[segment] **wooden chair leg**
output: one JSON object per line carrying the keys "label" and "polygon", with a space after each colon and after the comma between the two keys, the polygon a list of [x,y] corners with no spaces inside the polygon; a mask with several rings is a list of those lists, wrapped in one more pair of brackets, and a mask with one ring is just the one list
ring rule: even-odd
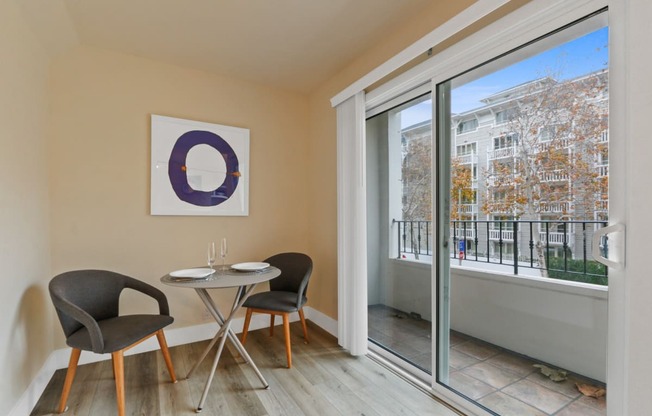
{"label": "wooden chair leg", "polygon": [[289,317],[289,313],[283,313],[283,325],[284,329],[285,341],[287,361],[287,367],[290,368],[292,367],[291,356],[291,349],[290,334]]}
{"label": "wooden chair leg", "polygon": [[309,341],[307,329],[307,327],[304,314],[302,307],[298,312],[301,322],[302,325],[305,342],[308,343]]}
{"label": "wooden chair leg", "polygon": [[70,390],[75,376],[78,363],[80,357],[81,351],[80,349],[73,348],[70,355],[69,364],[66,375],[63,388],[62,394],[60,400],[58,409],[58,413],[63,413],[66,409],[66,405]]}
{"label": "wooden chair leg", "polygon": [[169,373],[171,378],[172,383],[176,383],[177,380],[172,362],[168,347],[164,333],[162,329],[156,332],[156,334],[160,347],[162,353]]}
{"label": "wooden chair leg", "polygon": [[244,345],[246,341],[247,336],[251,318],[253,312],[252,309],[248,308],[247,307],[246,314],[243,329],[241,340],[241,343]]}
{"label": "wooden chair leg", "polygon": [[116,392],[118,415],[123,416],[125,415],[125,403],[124,368],[124,350],[113,352],[112,355],[113,367],[115,376]]}
{"label": "wooden chair leg", "polygon": [[271,313],[270,316],[270,337],[274,336],[273,335],[275,323],[275,314]]}

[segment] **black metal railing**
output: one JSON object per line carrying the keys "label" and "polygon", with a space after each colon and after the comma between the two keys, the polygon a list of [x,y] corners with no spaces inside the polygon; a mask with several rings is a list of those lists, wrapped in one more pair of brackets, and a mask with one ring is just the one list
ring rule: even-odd
{"label": "black metal railing", "polygon": [[399,259],[403,254],[409,254],[413,256],[418,260],[421,255],[432,256],[432,222],[424,220],[422,221],[401,221],[393,220],[393,224],[397,226],[398,250]]}
{"label": "black metal railing", "polygon": [[[593,283],[606,284],[607,268],[589,258],[592,247],[593,234],[597,229],[607,226],[607,222],[601,221],[485,220],[451,221],[449,248],[451,258],[461,261],[470,261],[509,266],[515,275],[519,274],[519,267],[543,270],[549,277]],[[428,258],[433,255],[432,225],[431,221],[394,221],[395,233],[398,243],[398,257],[423,260],[422,256]],[[606,258],[608,250],[608,240],[605,236],[600,242],[600,249]]]}

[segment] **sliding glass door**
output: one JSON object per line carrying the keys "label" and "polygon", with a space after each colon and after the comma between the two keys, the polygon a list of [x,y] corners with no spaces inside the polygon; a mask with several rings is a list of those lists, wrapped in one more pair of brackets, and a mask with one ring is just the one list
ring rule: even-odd
{"label": "sliding glass door", "polygon": [[[606,415],[607,323],[616,303],[609,301],[609,288],[623,283],[611,277],[613,263],[603,261],[618,252],[609,216],[616,194],[608,186],[616,178],[610,168],[610,152],[622,148],[622,139],[609,135],[609,33],[606,10],[595,12],[595,2],[588,0],[581,4],[532,2],[522,8],[536,10],[539,21],[523,11],[505,19],[505,27],[491,26],[486,39],[475,35],[366,94],[365,151],[359,167],[365,178],[367,300],[369,348],[432,386],[433,392],[471,415]],[[622,202],[611,213],[618,216]]]}
{"label": "sliding glass door", "polygon": [[434,378],[438,386],[474,404],[476,411],[504,415],[606,415],[607,299],[608,269],[590,256],[595,250],[607,258],[610,246],[607,237],[597,238],[597,231],[608,225],[609,146],[608,31],[605,12],[589,17],[436,85],[437,234],[436,279],[437,306],[437,364]]}
{"label": "sliding glass door", "polygon": [[367,223],[368,317],[369,338],[371,347],[427,376],[432,373],[432,354],[431,271],[433,250],[431,157],[432,139],[432,104],[429,92],[414,91],[405,95],[398,105],[372,112],[366,122]]}

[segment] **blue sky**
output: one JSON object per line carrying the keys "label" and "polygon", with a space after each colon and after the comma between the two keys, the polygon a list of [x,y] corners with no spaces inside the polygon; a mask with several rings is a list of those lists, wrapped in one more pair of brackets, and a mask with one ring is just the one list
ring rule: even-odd
{"label": "blue sky", "polygon": [[[479,100],[492,94],[549,74],[560,80],[571,78],[598,70],[606,68],[608,64],[608,29],[606,27],[556,47],[456,88],[452,92],[451,109],[453,113],[461,113],[484,105]],[[431,100],[421,103],[404,111],[402,115],[402,128],[431,118]]]}

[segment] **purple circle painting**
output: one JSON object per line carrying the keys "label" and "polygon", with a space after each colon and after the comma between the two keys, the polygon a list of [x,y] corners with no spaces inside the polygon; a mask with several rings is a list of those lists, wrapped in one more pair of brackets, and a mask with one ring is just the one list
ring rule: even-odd
{"label": "purple circle painting", "polygon": [[[240,176],[238,158],[231,146],[222,138],[218,135],[209,131],[194,130],[185,133],[178,138],[172,149],[168,166],[168,173],[171,185],[178,198],[193,205],[206,207],[219,205],[229,199],[237,188]],[[226,165],[226,172],[224,181],[215,189],[208,191],[196,190],[188,183],[187,168],[187,157],[190,150],[196,145],[208,145],[217,150],[223,158]]]}

